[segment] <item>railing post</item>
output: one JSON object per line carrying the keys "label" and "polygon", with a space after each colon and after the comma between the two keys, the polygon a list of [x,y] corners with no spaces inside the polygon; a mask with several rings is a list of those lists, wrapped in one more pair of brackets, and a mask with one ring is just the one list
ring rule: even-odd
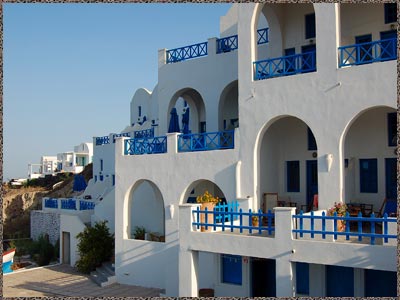
{"label": "railing post", "polygon": [[217,38],[215,37],[211,38],[209,38],[208,41],[207,45],[208,49],[207,48],[208,54],[206,55],[211,56],[215,56],[217,52]]}
{"label": "railing post", "polygon": [[175,132],[173,133],[167,133],[167,152],[173,154],[179,153],[178,152],[178,135],[181,133],[177,133]]}
{"label": "railing post", "polygon": [[159,68],[166,64],[166,49],[159,49],[158,52],[158,68]]}

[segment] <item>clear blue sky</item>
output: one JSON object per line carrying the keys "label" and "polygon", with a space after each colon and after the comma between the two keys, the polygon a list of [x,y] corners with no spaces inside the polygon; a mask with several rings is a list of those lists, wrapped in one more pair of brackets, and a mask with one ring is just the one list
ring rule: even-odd
{"label": "clear blue sky", "polygon": [[3,47],[3,79],[4,87],[3,108],[3,149],[4,159],[3,180],[21,177],[27,177],[28,163],[39,163],[41,155],[50,155],[73,150],[74,146],[84,142],[92,142],[93,136],[102,136],[114,132],[118,133],[129,124],[130,102],[135,91],[142,86],[152,91],[157,82],[158,49],[166,48],[170,49],[204,41],[211,37],[219,37],[219,24],[220,16],[225,15],[231,4],[76,4],[29,4],[5,3],[3,7],[4,42]]}

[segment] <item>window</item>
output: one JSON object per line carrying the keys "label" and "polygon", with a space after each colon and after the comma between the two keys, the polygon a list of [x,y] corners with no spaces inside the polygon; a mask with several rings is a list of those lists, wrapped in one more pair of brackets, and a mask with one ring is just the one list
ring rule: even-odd
{"label": "window", "polygon": [[396,113],[388,113],[387,117],[388,129],[388,146],[396,146],[397,142],[397,117]]}
{"label": "window", "polygon": [[317,146],[315,138],[312,132],[309,127],[307,127],[308,143],[308,150],[317,150]]}
{"label": "window", "polygon": [[112,177],[112,185],[115,186],[115,174],[113,174]]}
{"label": "window", "polygon": [[305,37],[306,39],[315,38],[316,34],[315,17],[315,13],[311,14],[305,15]]}
{"label": "window", "polygon": [[377,164],[377,159],[360,159],[360,193],[377,193],[378,191]]}
{"label": "window", "polygon": [[299,294],[305,295],[309,295],[309,265],[310,264],[306,263],[297,262],[296,265],[296,293]]}
{"label": "window", "polygon": [[99,175],[100,182],[101,181],[103,181],[104,177],[103,175]]}
{"label": "window", "polygon": [[385,3],[384,6],[384,18],[385,24],[392,23],[397,21],[397,7],[396,3]]}
{"label": "window", "polygon": [[287,161],[287,192],[300,192],[300,174],[299,161]]}
{"label": "window", "polygon": [[223,283],[233,284],[237,285],[241,285],[242,283],[242,258],[241,256],[233,255],[228,255],[222,254],[221,257],[222,280]]}
{"label": "window", "polygon": [[95,182],[97,182],[97,175],[95,175],[94,178]]}
{"label": "window", "polygon": [[100,159],[100,171],[103,171],[103,159]]}
{"label": "window", "polygon": [[142,113],[141,106],[138,106],[138,115],[140,118]]}

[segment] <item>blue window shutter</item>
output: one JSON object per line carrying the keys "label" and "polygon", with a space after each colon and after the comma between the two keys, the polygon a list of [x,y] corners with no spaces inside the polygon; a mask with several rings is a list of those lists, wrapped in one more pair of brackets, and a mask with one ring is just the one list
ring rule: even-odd
{"label": "blue window shutter", "polygon": [[138,116],[141,117],[142,113],[141,106],[138,106]]}
{"label": "blue window shutter", "polygon": [[297,262],[296,265],[296,293],[305,295],[309,295],[309,265],[310,264],[306,263]]}
{"label": "blue window shutter", "polygon": [[300,192],[300,170],[299,161],[288,161],[286,162],[287,172],[287,192]]}
{"label": "blue window shutter", "polygon": [[378,185],[377,164],[377,159],[360,159],[360,193],[377,193],[378,191]]}
{"label": "blue window shutter", "polygon": [[221,254],[222,282],[226,283],[238,285],[242,285],[242,258],[241,256],[233,255],[227,255],[223,254],[222,256]]}

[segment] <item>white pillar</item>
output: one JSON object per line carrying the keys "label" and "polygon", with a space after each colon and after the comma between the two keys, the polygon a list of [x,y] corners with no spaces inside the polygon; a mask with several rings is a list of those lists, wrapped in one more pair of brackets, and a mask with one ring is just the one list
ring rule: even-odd
{"label": "white pillar", "polygon": [[164,65],[166,64],[166,49],[159,49],[158,52],[158,66],[159,68]]}
{"label": "white pillar", "polygon": [[171,154],[174,154],[178,153],[178,135],[181,133],[177,133],[175,132],[173,133],[167,133],[167,152]]}
{"label": "white pillar", "polygon": [[198,265],[199,261],[198,252],[180,248],[179,253],[179,297],[198,297]]}

